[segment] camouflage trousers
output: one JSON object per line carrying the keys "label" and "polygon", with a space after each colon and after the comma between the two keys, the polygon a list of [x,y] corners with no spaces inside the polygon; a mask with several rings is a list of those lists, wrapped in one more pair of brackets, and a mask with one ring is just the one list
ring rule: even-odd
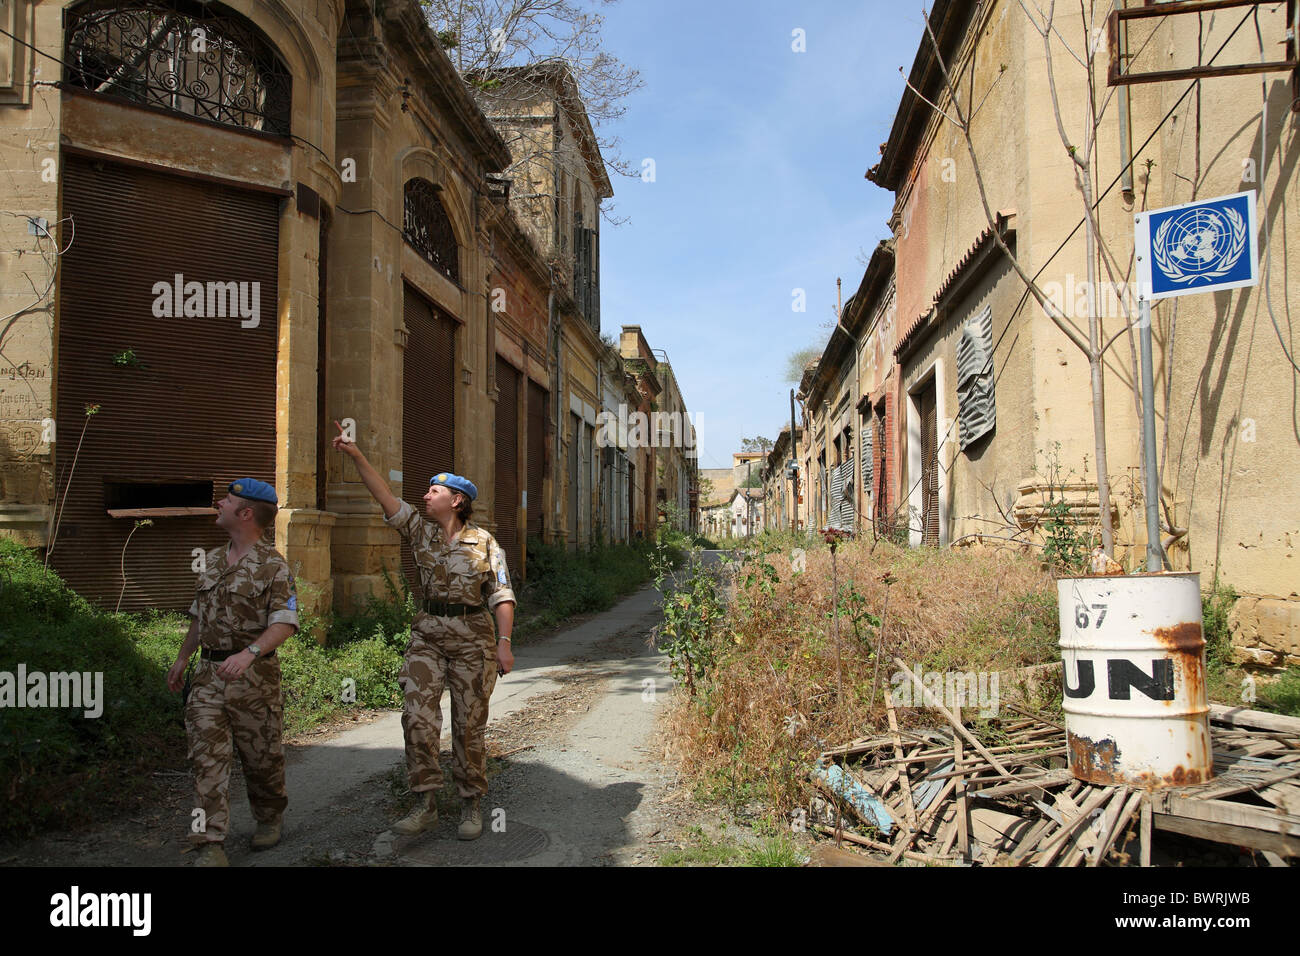
{"label": "camouflage trousers", "polygon": [[[227,681],[217,675],[218,663],[201,659],[196,669],[185,713],[190,758],[193,763],[197,796],[196,807],[204,811],[201,820],[191,819],[191,838],[195,843],[224,842],[229,828],[229,782],[235,749],[239,754],[253,815],[259,823],[277,820],[287,805],[283,754],[281,740],[283,713],[279,658],[274,657],[255,660],[238,680]],[[202,829],[194,832],[201,821]]]}
{"label": "camouflage trousers", "polygon": [[438,762],[442,721],[441,699],[445,685],[451,694],[453,778],[461,797],[481,796],[487,792],[485,731],[490,698],[498,676],[494,632],[491,620],[485,613],[465,618],[419,616],[414,623],[398,680],[404,695],[403,726],[409,786],[413,793],[440,789],[444,779]]}

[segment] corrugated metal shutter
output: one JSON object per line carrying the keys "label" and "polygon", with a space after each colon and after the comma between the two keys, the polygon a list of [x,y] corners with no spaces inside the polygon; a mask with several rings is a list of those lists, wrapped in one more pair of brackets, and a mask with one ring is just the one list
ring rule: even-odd
{"label": "corrugated metal shutter", "polygon": [[993,430],[995,423],[994,381],[992,355],[991,307],[986,307],[964,325],[957,347],[957,391],[960,432],[960,446],[962,450]]}
{"label": "corrugated metal shutter", "polygon": [[543,484],[545,473],[545,426],[548,403],[548,391],[530,380],[528,384],[527,477],[527,535],[540,537],[543,532],[544,509],[543,502]]}
{"label": "corrugated metal shutter", "polygon": [[937,418],[935,385],[932,380],[922,391],[920,398],[922,474],[922,545],[938,547],[940,539],[938,492]]}
{"label": "corrugated metal shutter", "polygon": [[[454,456],[456,321],[404,283],[404,319],[408,335],[403,360],[402,477],[403,497],[419,514],[424,515],[423,496],[427,493],[431,476],[443,471],[454,471]],[[401,550],[403,571],[412,587],[419,589],[413,556],[404,541]]]}
{"label": "corrugated metal shutter", "polygon": [[496,360],[496,379],[499,395],[496,409],[495,436],[496,455],[495,460],[496,479],[495,490],[496,539],[505,553],[507,564],[513,574],[517,574],[522,565],[519,552],[518,515],[519,499],[518,456],[518,383],[519,373],[499,355]]}
{"label": "corrugated metal shutter", "polygon": [[869,492],[872,487],[874,462],[873,439],[874,426],[870,415],[863,415],[861,450],[862,476],[863,487]]}
{"label": "corrugated metal shutter", "polygon": [[855,509],[853,495],[854,460],[851,458],[833,469],[831,483],[831,499],[829,525],[839,530],[850,532],[854,532]]}
{"label": "corrugated metal shutter", "polygon": [[[275,482],[278,230],[280,199],[275,196],[64,154],[63,217],[70,217],[76,235],[60,263],[56,436],[56,493],[67,497],[50,562],[78,592],[99,605],[116,606],[120,591],[123,550],[136,522],[130,517],[107,516],[107,483],[211,483],[212,494],[194,506],[210,507],[239,476]],[[149,516],[154,524],[136,531],[125,554],[127,583],[121,609],[187,609],[195,594],[192,548],[210,549],[229,540],[214,524],[214,513],[182,517]],[[178,273],[187,281],[248,283],[246,305],[257,290],[258,324],[242,329],[240,317],[154,316],[155,282],[173,286]],[[99,404],[77,454],[87,404]],[[67,489],[74,454],[78,462]]]}

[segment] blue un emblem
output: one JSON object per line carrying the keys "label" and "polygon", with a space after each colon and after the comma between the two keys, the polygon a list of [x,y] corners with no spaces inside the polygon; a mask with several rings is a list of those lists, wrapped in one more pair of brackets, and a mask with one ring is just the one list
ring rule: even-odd
{"label": "blue un emblem", "polygon": [[[1138,252],[1149,269],[1151,298],[1237,287],[1255,283],[1254,216],[1254,191],[1194,204],[1151,211],[1138,230]],[[1149,236],[1149,249],[1145,255],[1142,247]]]}

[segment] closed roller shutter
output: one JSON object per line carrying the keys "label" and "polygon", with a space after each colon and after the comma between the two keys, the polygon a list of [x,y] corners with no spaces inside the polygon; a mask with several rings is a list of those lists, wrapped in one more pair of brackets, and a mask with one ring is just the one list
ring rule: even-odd
{"label": "closed roller shutter", "polygon": [[934,382],[925,387],[920,396],[919,407],[921,421],[922,487],[922,545],[936,547],[940,544],[940,532],[938,498],[938,474],[936,396]]}
{"label": "closed roller shutter", "polygon": [[579,449],[581,421],[577,416],[571,414],[569,418],[570,424],[569,432],[570,436],[568,451],[568,518],[569,548],[576,547],[578,535],[579,475]]}
{"label": "closed roller shutter", "polygon": [[496,539],[503,550],[512,575],[517,574],[522,567],[519,551],[518,518],[519,495],[518,412],[518,372],[498,355],[496,362],[496,378],[499,395],[496,410],[495,435],[495,493]]}
{"label": "closed roller shutter", "polygon": [[527,473],[527,535],[541,537],[543,533],[544,510],[543,505],[543,484],[545,473],[545,425],[549,398],[546,390],[530,380],[528,384]]}
{"label": "closed roller shutter", "polygon": [[[404,286],[404,318],[408,335],[403,362],[402,476],[403,498],[421,515],[425,514],[423,499],[428,490],[430,478],[441,472],[454,470],[455,364],[456,321],[408,286]],[[407,580],[417,591],[421,584],[416,576],[414,559],[407,544],[402,542],[402,567]]]}
{"label": "closed roller shutter", "polygon": [[[227,541],[210,510],[232,480],[247,476],[274,483],[277,322],[278,197],[72,155],[63,155],[63,242],[73,239],[60,264],[57,388],[56,493],[66,501],[50,562],[76,590],[95,603],[125,610],[188,608],[195,594],[194,548],[210,549]],[[173,287],[179,273],[183,283],[202,282],[204,295],[190,300],[196,315],[176,315],[173,296],[154,292],[155,282]],[[230,292],[234,282],[248,313],[256,303],[258,324],[245,328],[236,309],[217,316],[218,299]],[[85,406],[98,405],[100,410],[87,421]],[[121,517],[109,517],[109,508],[129,512]],[[137,519],[153,521],[132,533]],[[179,516],[187,507],[204,513]]]}

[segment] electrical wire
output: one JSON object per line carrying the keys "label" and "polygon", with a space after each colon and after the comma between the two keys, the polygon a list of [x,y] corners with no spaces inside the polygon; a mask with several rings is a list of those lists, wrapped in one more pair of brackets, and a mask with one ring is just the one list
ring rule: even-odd
{"label": "electrical wire", "polygon": [[[1265,305],[1281,349],[1287,360],[1295,371],[1300,373],[1300,367],[1288,349],[1281,332],[1273,307],[1271,297],[1271,233],[1269,222],[1268,205],[1265,201],[1262,218],[1264,230],[1264,246],[1262,253],[1264,261],[1263,278],[1265,293]],[[1266,83],[1261,81],[1262,104],[1261,109],[1260,157],[1259,182],[1261,193],[1267,188],[1267,176],[1268,100]],[[1258,20],[1258,9],[1254,8],[1256,34],[1260,52],[1261,63],[1265,61],[1261,33]]]}

